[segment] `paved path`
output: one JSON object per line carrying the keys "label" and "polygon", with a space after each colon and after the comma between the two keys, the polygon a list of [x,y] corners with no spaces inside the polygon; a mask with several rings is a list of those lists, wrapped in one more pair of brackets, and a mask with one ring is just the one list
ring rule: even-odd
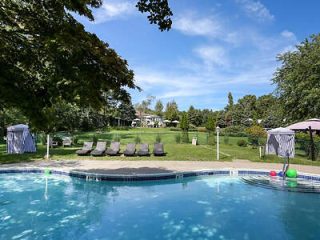
{"label": "paved path", "polygon": [[[38,161],[26,163],[10,164],[6,164],[0,165],[0,169],[3,168],[48,168],[57,170],[70,171],[74,170],[91,172],[94,173],[117,174],[143,174],[160,173],[177,172],[216,169],[253,169],[276,170],[282,170],[282,164],[272,163],[264,163],[252,162],[245,160],[236,160],[232,162],[220,162],[216,161],[212,162],[206,161],[142,161],[131,161],[115,160],[111,161],[97,160],[71,160],[69,161]],[[290,164],[291,168],[294,168],[301,172],[315,174],[320,174],[320,166],[311,166]]]}

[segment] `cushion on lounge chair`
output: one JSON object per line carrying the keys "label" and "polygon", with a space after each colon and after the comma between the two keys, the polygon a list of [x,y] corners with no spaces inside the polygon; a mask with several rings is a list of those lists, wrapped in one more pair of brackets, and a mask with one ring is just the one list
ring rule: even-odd
{"label": "cushion on lounge chair", "polygon": [[127,156],[134,156],[134,155],[136,151],[136,145],[134,143],[130,143],[128,144],[127,145],[125,152],[124,150],[124,155]]}
{"label": "cushion on lounge chair", "polygon": [[150,155],[149,150],[149,145],[147,144],[142,144],[141,143],[140,148],[137,154],[140,156],[148,156]]}
{"label": "cushion on lounge chair", "polygon": [[81,150],[77,150],[76,153],[76,154],[81,155],[85,155],[89,154],[92,150],[93,142],[84,142],[84,144]]}
{"label": "cushion on lounge chair", "polygon": [[96,147],[91,153],[92,156],[101,156],[105,154],[106,148],[106,142],[97,142],[97,146]]}
{"label": "cushion on lounge chair", "polygon": [[112,142],[109,148],[107,149],[106,154],[111,156],[115,156],[119,154],[120,150],[120,142]]}
{"label": "cushion on lounge chair", "polygon": [[162,143],[155,143],[154,146],[154,155],[157,156],[163,156],[165,155],[164,148]]}

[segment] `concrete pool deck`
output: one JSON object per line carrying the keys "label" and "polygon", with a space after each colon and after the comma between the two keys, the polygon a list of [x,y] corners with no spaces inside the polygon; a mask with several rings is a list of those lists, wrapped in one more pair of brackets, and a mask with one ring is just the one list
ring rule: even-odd
{"label": "concrete pool deck", "polygon": [[[283,165],[278,163],[271,163],[253,162],[246,160],[235,160],[231,162],[210,161],[147,161],[149,160],[141,161],[132,161],[114,160],[110,161],[96,160],[61,160],[57,161],[54,160],[50,161],[38,161],[10,164],[4,164],[0,165],[0,169],[19,169],[24,168],[26,169],[30,168],[45,169],[47,168],[53,170],[68,172],[74,171],[78,171],[101,174],[133,175],[138,174],[152,174],[195,171],[222,169],[250,169],[254,170],[258,169],[269,170],[275,170],[277,171],[282,170]],[[294,168],[299,172],[314,174],[320,174],[320,166],[314,166],[290,164],[290,168]]]}

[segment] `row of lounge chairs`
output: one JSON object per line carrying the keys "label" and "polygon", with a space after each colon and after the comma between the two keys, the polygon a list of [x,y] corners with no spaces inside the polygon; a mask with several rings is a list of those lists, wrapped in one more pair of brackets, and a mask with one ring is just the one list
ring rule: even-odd
{"label": "row of lounge chairs", "polygon": [[[76,151],[76,155],[83,156],[91,154],[93,156],[102,156],[107,155],[112,156],[116,156],[120,155],[120,142],[112,142],[109,148],[107,148],[106,142],[98,142],[94,150],[93,147],[93,142],[84,142],[83,148],[79,150]],[[126,156],[136,156],[134,155],[143,156],[150,156],[149,145],[147,144],[140,144],[138,151],[136,151],[136,144],[132,143],[128,143],[125,150],[123,153]],[[164,148],[162,143],[155,143],[153,152],[154,156],[163,156],[165,155]]]}

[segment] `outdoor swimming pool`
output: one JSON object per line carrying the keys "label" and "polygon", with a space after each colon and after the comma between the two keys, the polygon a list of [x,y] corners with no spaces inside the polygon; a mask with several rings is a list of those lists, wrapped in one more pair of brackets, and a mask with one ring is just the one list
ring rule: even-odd
{"label": "outdoor swimming pool", "polygon": [[0,174],[0,239],[141,239],[264,239],[319,239],[320,233],[320,194],[310,194],[280,191],[253,186],[245,183],[238,178],[212,176],[177,180],[133,182],[104,182],[86,181],[81,179],[51,175],[47,178],[42,174]]}

